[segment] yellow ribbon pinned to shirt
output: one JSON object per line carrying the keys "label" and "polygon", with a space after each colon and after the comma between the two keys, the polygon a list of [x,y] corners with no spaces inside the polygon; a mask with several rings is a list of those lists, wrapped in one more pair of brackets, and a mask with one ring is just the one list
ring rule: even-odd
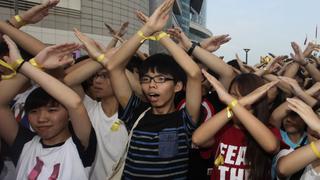
{"label": "yellow ribbon pinned to shirt", "polygon": [[113,123],[111,127],[111,131],[113,131],[114,132],[119,130],[121,125],[123,122],[122,121],[118,119],[119,120],[117,120]]}

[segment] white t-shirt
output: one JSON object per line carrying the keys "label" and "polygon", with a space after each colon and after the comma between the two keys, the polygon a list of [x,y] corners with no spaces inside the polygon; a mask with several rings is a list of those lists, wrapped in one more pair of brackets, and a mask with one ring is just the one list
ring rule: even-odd
{"label": "white t-shirt", "polygon": [[50,179],[69,180],[73,179],[80,180],[84,180],[88,179],[88,175],[85,170],[84,166],[78,153],[77,147],[73,141],[72,137],[68,138],[63,145],[55,147],[49,148],[43,148],[43,146],[40,142],[40,136],[34,136],[31,141],[27,142],[24,146],[17,165],[17,180],[32,179],[40,179],[38,180],[46,179]]}
{"label": "white t-shirt", "polygon": [[301,180],[320,180],[320,173],[316,172],[313,168],[311,164],[309,164],[305,169],[300,179]]}
{"label": "white t-shirt", "polygon": [[98,144],[97,149],[96,158],[91,170],[90,177],[91,180],[104,180],[112,175],[112,167],[116,164],[123,154],[128,138],[128,133],[124,124],[121,120],[118,119],[118,113],[114,114],[113,116],[109,117],[105,114],[102,108],[101,102],[98,102],[92,99],[88,96],[85,96],[83,102],[86,108],[91,121],[92,125],[95,130]]}

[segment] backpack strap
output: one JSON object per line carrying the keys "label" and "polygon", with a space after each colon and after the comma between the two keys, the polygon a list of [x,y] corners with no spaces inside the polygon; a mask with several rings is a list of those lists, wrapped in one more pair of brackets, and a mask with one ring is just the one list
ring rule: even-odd
{"label": "backpack strap", "polygon": [[122,172],[124,168],[125,162],[129,148],[129,147],[133,133],[133,131],[137,126],[142,118],[144,117],[145,113],[151,109],[151,107],[150,107],[145,110],[145,111],[141,113],[135,122],[133,126],[130,131],[128,138],[128,141],[127,141],[125,150],[122,155],[120,159],[114,164],[112,170],[113,168],[113,173],[109,180],[112,179],[117,179],[119,174],[122,175]]}

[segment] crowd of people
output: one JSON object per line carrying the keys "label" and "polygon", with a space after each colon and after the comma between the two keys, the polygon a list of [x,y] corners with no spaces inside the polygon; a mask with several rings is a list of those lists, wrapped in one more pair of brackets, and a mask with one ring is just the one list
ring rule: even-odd
{"label": "crowd of people", "polygon": [[[320,88],[320,58],[314,54],[320,50],[320,46],[310,41],[304,50],[295,42],[291,43],[293,54],[275,56],[254,66],[243,63],[238,56],[227,63],[214,53],[223,45],[231,40],[228,34],[209,37],[199,42],[194,42],[178,27],[165,28],[175,0],[165,0],[149,17],[138,10],[136,14],[141,23],[141,28],[128,39],[123,38],[129,23],[123,23],[120,29],[116,30],[105,24],[113,39],[105,47],[74,28],[74,34],[80,41],[47,46],[39,40],[18,29],[24,26],[39,22],[48,15],[49,10],[58,4],[60,0],[47,0],[42,3],[5,21],[0,21],[1,42],[0,47],[0,135],[1,139],[0,158],[0,179],[36,180],[49,179],[74,180],[167,179],[232,179],[250,179],[254,180],[287,179],[320,180],[320,127],[319,110]],[[164,47],[168,53],[152,54],[148,55],[139,51],[139,47],[147,40],[156,41]],[[81,48],[84,55],[79,58],[74,59],[73,52]]]}

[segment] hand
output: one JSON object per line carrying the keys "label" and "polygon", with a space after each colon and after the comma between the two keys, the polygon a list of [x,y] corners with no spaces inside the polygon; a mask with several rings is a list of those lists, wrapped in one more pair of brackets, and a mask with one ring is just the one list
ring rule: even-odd
{"label": "hand", "polygon": [[298,99],[292,98],[287,98],[288,105],[289,109],[290,109],[298,114],[306,123],[309,127],[310,128],[315,131],[319,133],[317,134],[320,134],[320,121],[317,115],[318,114],[315,114],[311,107],[306,104],[302,101]]}
{"label": "hand", "polygon": [[41,51],[34,57],[37,63],[42,67],[46,69],[54,69],[58,67],[65,66],[63,65],[69,64],[73,62],[73,59],[69,56],[74,50],[79,49],[80,45],[75,43],[67,43],[63,44],[50,46],[45,48]]}
{"label": "hand", "polygon": [[113,38],[116,39],[122,43],[124,43],[126,40],[121,37],[116,35],[112,35]]}
{"label": "hand", "polygon": [[293,60],[302,65],[304,65],[306,62],[304,60],[305,57],[303,53],[302,52],[301,48],[299,46],[296,42],[291,42],[291,45],[293,50],[295,54],[291,53],[290,54],[293,59]]}
{"label": "hand", "polygon": [[34,6],[30,9],[20,15],[24,22],[28,23],[29,24],[34,24],[40,21],[49,14],[49,9],[50,9],[54,7],[58,4],[60,0],[47,0],[42,3],[42,4]]}
{"label": "hand", "polygon": [[[148,17],[144,15],[145,27],[145,28],[148,32],[152,34],[158,32],[162,30],[166,24],[168,19],[169,19],[169,13],[172,8],[173,4],[174,4],[174,0],[165,0],[153,13],[149,18],[145,18]],[[139,19],[143,21],[139,16],[138,17]],[[143,14],[142,11],[141,14]]]}
{"label": "hand", "polygon": [[265,68],[268,72],[272,72],[271,73],[276,71],[278,69],[279,71],[281,66],[279,65],[279,61],[280,62],[286,59],[288,57],[286,56],[278,56],[274,58],[270,61],[269,62],[266,66]]}
{"label": "hand", "polygon": [[302,92],[303,92],[302,88],[301,88],[296,80],[288,77],[284,77],[282,76],[278,78],[285,83],[289,84],[292,89],[294,94],[297,95],[301,93]]}
{"label": "hand", "polygon": [[178,42],[178,45],[186,51],[192,46],[192,42],[191,41],[184,33],[180,27],[172,27],[174,28],[170,28],[166,31]]}
{"label": "hand", "polygon": [[226,35],[213,36],[205,39],[200,43],[202,48],[203,48],[210,52],[214,52],[220,48],[220,46],[230,41],[231,39],[228,34],[224,34]]}
{"label": "hand", "polygon": [[292,61],[288,61],[290,62],[285,62],[282,66],[278,72],[277,70],[277,75],[280,76],[284,73],[282,72],[285,72],[288,66],[294,62]]}
{"label": "hand", "polygon": [[79,31],[80,30],[74,29],[74,33],[79,40],[83,43],[85,49],[88,53],[91,58],[95,59],[100,55],[104,53],[104,48],[95,41],[92,39],[88,37]]}
{"label": "hand", "polygon": [[15,61],[21,58],[21,55],[19,50],[17,46],[13,40],[8,36],[7,35],[3,35],[3,38],[7,45],[9,50],[9,57],[7,56],[4,57],[4,59],[7,63],[11,65],[14,64]]}
{"label": "hand", "polygon": [[233,99],[236,99],[230,95],[226,90],[222,84],[213,76],[208,73],[208,72],[203,69],[202,68],[202,72],[207,79],[214,88],[216,91],[221,101],[225,103],[226,104],[227,104],[231,103]]}
{"label": "hand", "polygon": [[311,42],[309,42],[303,53],[303,54],[305,57],[309,57],[309,56],[313,54],[311,53],[315,50],[318,50],[319,52],[320,48],[320,44],[315,44]]}
{"label": "hand", "polygon": [[123,23],[118,31],[116,31],[110,26],[106,23],[104,23],[107,28],[108,28],[109,32],[112,36],[122,37],[127,31],[127,28],[129,24],[129,22],[124,22],[126,23]]}
{"label": "hand", "polygon": [[267,92],[279,82],[280,81],[273,81],[268,83],[267,83],[256,89],[244,97],[239,101],[243,106],[251,105],[253,104],[262,97],[267,94]]}

